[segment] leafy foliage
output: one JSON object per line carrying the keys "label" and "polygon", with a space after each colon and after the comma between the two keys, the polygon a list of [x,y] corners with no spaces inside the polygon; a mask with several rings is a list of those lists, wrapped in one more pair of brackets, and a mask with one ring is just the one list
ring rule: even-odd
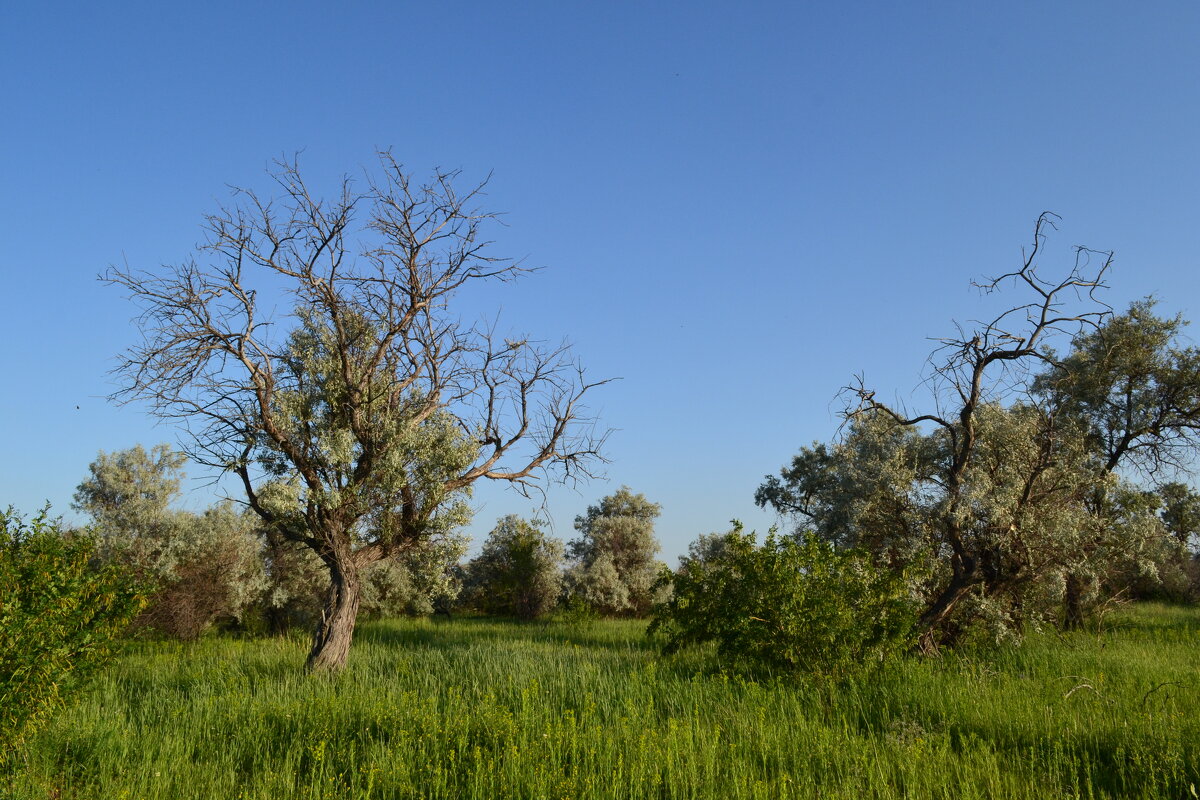
{"label": "leafy foliage", "polygon": [[1157,493],[1161,498],[1163,505],[1160,515],[1165,526],[1181,547],[1193,552],[1197,547],[1197,537],[1200,537],[1200,494],[1187,485],[1177,482],[1170,482],[1159,487]]}
{"label": "leafy foliage", "polygon": [[509,514],[499,520],[484,543],[480,555],[469,563],[466,570],[467,602],[474,607],[489,613],[516,616],[523,619],[536,619],[551,611],[559,602],[563,587],[562,564],[564,549],[561,541],[546,535],[537,521],[526,520]]}
{"label": "leafy foliage", "polygon": [[186,457],[166,444],[156,445],[148,451],[139,444],[131,448],[110,453],[101,450],[89,467],[89,475],[76,489],[72,507],[90,517],[101,538],[105,557],[117,560],[131,567],[144,577],[157,580],[171,576],[181,545],[170,506],[178,498]]}
{"label": "leafy foliage", "polygon": [[[425,616],[447,609],[455,602],[462,588],[458,564],[467,549],[469,537],[462,533],[448,532],[413,543],[398,553],[369,565],[362,569],[361,613],[374,617]],[[267,627],[274,632],[282,632],[297,627],[312,627],[319,619],[329,587],[328,568],[310,548],[275,535],[268,528],[265,538],[264,556],[268,587],[260,602],[262,615]]]}
{"label": "leafy foliage", "polygon": [[267,585],[257,520],[238,509],[230,502],[222,502],[200,513],[177,512],[172,515],[170,529],[174,536],[173,546],[177,554],[170,572],[162,576],[140,621],[166,634],[187,640],[195,638],[217,621],[241,622],[259,605]]}
{"label": "leafy foliage", "polygon": [[[478,458],[479,448],[453,415],[421,393],[374,364],[388,334],[362,315],[345,310],[335,323],[309,309],[298,310],[298,325],[291,333],[278,368],[280,386],[272,395],[272,410],[282,443],[266,439],[257,444],[260,465],[272,480],[252,495],[252,503],[260,508],[270,522],[294,540],[304,539],[309,507],[338,507],[352,522],[342,545],[377,555],[447,531],[470,520],[469,485],[454,485],[454,480]],[[312,475],[300,475],[288,455],[292,449],[307,452]]]}
{"label": "leafy foliage", "polygon": [[366,567],[363,572],[362,611],[375,616],[425,616],[450,609],[463,589],[458,564],[468,549],[469,537],[461,533],[449,532],[416,542],[397,554]]}
{"label": "leafy foliage", "polygon": [[811,530],[825,540],[840,547],[861,548],[894,565],[908,564],[927,548],[932,536],[929,504],[936,499],[928,491],[936,486],[939,449],[937,443],[915,431],[898,426],[882,415],[866,415],[850,422],[842,439],[831,444],[817,443],[803,448],[777,476],[767,476],[755,494],[755,503],[796,519],[798,529]]}
{"label": "leafy foliage", "polygon": [[194,639],[217,619],[240,620],[261,598],[267,587],[263,566],[258,521],[226,502],[197,513],[172,509],[171,504],[179,498],[184,456],[163,443],[147,451],[141,445],[111,453],[101,452],[89,467],[89,475],[76,490],[73,507],[89,515],[102,540],[101,555],[105,560],[120,565],[154,588],[139,623],[181,639]]}
{"label": "leafy foliage", "polygon": [[569,592],[602,614],[642,616],[649,612],[654,600],[654,586],[659,565],[655,557],[661,548],[654,535],[654,521],[661,512],[661,506],[622,486],[616,493],[606,497],[575,520],[575,528],[581,535],[567,546],[573,562],[567,574]]}
{"label": "leafy foliage", "polygon": [[1092,449],[1102,458],[1105,472],[1124,465],[1144,474],[1187,468],[1200,440],[1200,349],[1180,342],[1186,321],[1181,317],[1157,316],[1152,299],[1134,302],[1124,313],[1112,316],[1105,323],[1074,338],[1069,355],[1037,377],[1033,389],[1046,400],[1085,421]]}
{"label": "leafy foliage", "polygon": [[48,519],[45,511],[27,522],[11,508],[0,514],[0,766],[5,763],[26,735],[66,699],[79,682],[105,662],[117,637],[142,607],[142,591],[126,572],[111,564],[99,566],[94,558],[97,544],[91,533],[64,531],[59,523]]}
{"label": "leafy foliage", "polygon": [[667,652],[715,641],[720,657],[767,670],[834,678],[874,666],[911,644],[916,609],[905,574],[877,568],[864,552],[837,549],[815,536],[781,536],[772,531],[760,547],[754,535],[737,526],[723,537],[721,548],[705,547],[708,558],[684,557],[678,572],[664,571],[660,579],[674,589],[670,600],[655,606],[651,632],[665,635]]}
{"label": "leafy foliage", "polygon": [[[1154,300],[1142,300],[1074,338],[1069,355],[1037,376],[1032,387],[1040,402],[1078,421],[1085,432],[1096,461],[1095,487],[1083,500],[1097,521],[1093,535],[1081,538],[1076,567],[1067,574],[1063,619],[1070,628],[1082,625],[1088,607],[1104,596],[1139,585],[1143,593],[1156,582],[1175,595],[1184,590],[1190,566],[1185,534],[1180,541],[1179,525],[1187,526],[1186,494],[1169,487],[1161,497],[1168,507],[1158,526],[1148,519],[1153,509],[1132,497],[1132,489],[1117,488],[1116,475],[1152,479],[1165,473],[1178,475],[1192,466],[1200,439],[1200,349],[1182,343],[1182,329],[1187,323],[1181,316],[1163,317],[1154,312]],[[1142,530],[1149,536],[1132,547],[1122,543],[1114,549],[1110,530]],[[1139,508],[1141,524],[1131,527],[1129,510]],[[1176,547],[1166,537],[1164,526],[1176,536]],[[1128,554],[1133,554],[1137,571],[1129,571]]]}

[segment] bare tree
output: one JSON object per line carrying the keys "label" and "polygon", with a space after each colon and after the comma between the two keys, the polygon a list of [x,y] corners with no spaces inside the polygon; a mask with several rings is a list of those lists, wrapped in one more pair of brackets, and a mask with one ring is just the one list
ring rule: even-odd
{"label": "bare tree", "polygon": [[[459,173],[439,171],[420,185],[386,152],[379,154],[381,168],[359,185],[347,177],[329,201],[311,194],[294,160],[275,162],[276,197],[236,188],[234,204],[206,217],[205,238],[195,258],[150,272],[114,267],[102,279],[123,288],[142,310],[137,320],[143,340],[126,352],[118,368],[120,401],[147,401],[156,415],[183,424],[186,450],[195,462],[239,476],[248,505],[280,535],[311,548],[330,571],[330,586],[307,665],[312,671],[343,668],[355,628],[363,567],[466,520],[465,496],[478,479],[503,481],[529,492],[547,478],[572,479],[588,475],[601,456],[604,432],[597,432],[582,403],[586,393],[606,381],[588,381],[566,346],[546,346],[526,338],[502,339],[492,326],[467,326],[448,307],[458,290],[478,282],[513,280],[528,270],[515,261],[492,257],[484,229],[496,216],[476,209],[484,184],[459,192]],[[291,313],[274,315],[276,302]]]}
{"label": "bare tree", "polygon": [[[1074,265],[1062,280],[1046,280],[1039,275],[1037,261],[1045,242],[1046,228],[1055,228],[1056,215],[1043,213],[1036,222],[1032,247],[1024,253],[1020,268],[976,285],[988,295],[1011,283],[1032,295],[1030,301],[1007,309],[996,317],[968,329],[959,326],[958,336],[937,340],[941,343],[930,357],[929,384],[935,396],[935,410],[917,415],[879,401],[860,379],[846,390],[851,400],[845,414],[850,421],[880,414],[902,427],[930,426],[944,448],[936,479],[941,494],[936,522],[936,544],[948,558],[950,575],[919,619],[926,646],[933,647],[935,631],[947,620],[962,599],[986,578],[979,537],[972,535],[968,488],[979,445],[980,412],[987,403],[999,402],[1015,391],[1027,391],[1035,368],[1057,363],[1050,343],[1061,335],[1077,336],[1083,331],[1096,328],[1110,315],[1110,308],[1095,297],[1114,258],[1111,253],[1077,247]],[[1032,466],[1041,472],[1054,456],[1048,452]]]}

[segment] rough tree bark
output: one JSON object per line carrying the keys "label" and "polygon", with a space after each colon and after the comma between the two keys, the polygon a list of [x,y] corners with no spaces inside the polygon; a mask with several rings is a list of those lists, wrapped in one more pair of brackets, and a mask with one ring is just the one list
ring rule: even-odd
{"label": "rough tree bark", "polygon": [[351,645],[359,608],[361,593],[359,571],[352,560],[342,563],[335,559],[329,559],[330,582],[320,620],[316,629],[307,662],[309,670],[321,672],[337,671],[345,666]]}

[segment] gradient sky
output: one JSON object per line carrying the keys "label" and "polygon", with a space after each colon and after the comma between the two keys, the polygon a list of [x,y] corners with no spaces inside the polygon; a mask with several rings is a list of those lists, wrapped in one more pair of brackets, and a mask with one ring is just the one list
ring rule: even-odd
{"label": "gradient sky", "polygon": [[[144,268],[185,259],[200,237],[200,217],[228,198],[227,184],[260,185],[270,159],[299,151],[305,174],[318,186],[362,169],[385,146],[418,175],[437,165],[492,178],[487,204],[507,214],[495,250],[547,269],[494,294],[506,324],[546,339],[569,338],[593,375],[622,377],[594,398],[611,437],[607,479],[548,496],[557,536],[570,537],[573,517],[624,483],[664,505],[658,533],[672,562],[698,533],[724,529],[733,516],[762,531],[773,517],[753,507],[753,489],[803,445],[835,434],[838,392],[858,371],[884,396],[921,406],[919,375],[932,338],[981,313],[970,280],[1013,268],[1042,210],[1063,215],[1042,269],[1068,264],[1073,244],[1117,251],[1108,300],[1114,307],[1153,293],[1167,312],[1200,317],[1200,3],[928,3],[124,3],[9,3],[0,18],[0,247],[3,389],[0,393],[0,502],[31,512],[47,500],[62,513],[96,452],[176,439],[139,409],[107,403],[113,356],[134,342],[131,304],[95,276],[114,262]],[[477,493],[476,538],[502,513],[530,513],[530,502],[493,488]],[[211,496],[195,479],[186,502],[198,508]]]}

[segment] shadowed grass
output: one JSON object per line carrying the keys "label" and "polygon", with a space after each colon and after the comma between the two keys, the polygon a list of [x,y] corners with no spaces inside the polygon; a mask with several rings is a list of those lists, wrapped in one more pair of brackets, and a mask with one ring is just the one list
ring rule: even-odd
{"label": "shadowed grass", "polygon": [[714,672],[702,653],[662,660],[635,622],[523,624],[490,620],[384,621],[362,624],[347,672],[334,678],[310,678],[301,673],[307,643],[300,637],[253,641],[213,638],[193,644],[139,643],[95,685],[90,695],[38,738],[11,788],[21,798],[684,798],[921,798],[1192,797],[1200,781],[1200,692],[1195,671],[1200,648],[1200,614],[1194,609],[1145,606],[1127,610],[1103,633],[1037,636],[1018,648],[903,662],[869,680],[825,688],[785,682],[747,680]]}

